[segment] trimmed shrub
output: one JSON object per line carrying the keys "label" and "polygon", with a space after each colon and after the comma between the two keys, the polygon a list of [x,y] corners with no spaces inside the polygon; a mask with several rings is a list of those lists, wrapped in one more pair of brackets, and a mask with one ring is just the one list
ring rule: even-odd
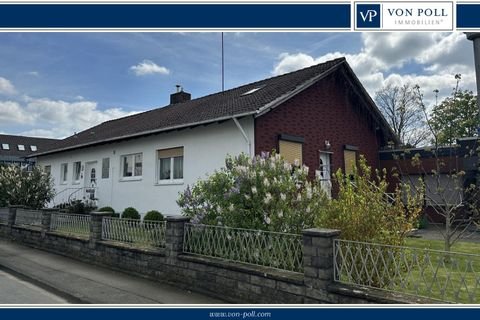
{"label": "trimmed shrub", "polygon": [[138,220],[140,219],[140,215],[136,209],[132,207],[125,208],[122,214],[122,218],[129,219],[134,219]]}
{"label": "trimmed shrub", "polygon": [[153,210],[147,212],[143,219],[145,221],[163,221],[164,219],[164,217],[159,211]]}
{"label": "trimmed shrub", "polygon": [[108,206],[104,207],[103,207],[97,210],[100,212],[109,212],[113,214],[114,212],[115,214],[115,210],[111,207]]}

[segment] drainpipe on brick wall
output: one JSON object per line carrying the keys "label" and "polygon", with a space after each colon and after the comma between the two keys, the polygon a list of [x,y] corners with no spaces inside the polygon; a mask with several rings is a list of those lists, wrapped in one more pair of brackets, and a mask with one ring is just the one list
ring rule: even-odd
{"label": "drainpipe on brick wall", "polygon": [[235,118],[232,118],[237,127],[240,131],[242,134],[248,145],[248,153],[250,156],[251,157],[253,156],[251,148],[251,142],[248,136],[243,128],[239,122],[237,118],[233,117]]}

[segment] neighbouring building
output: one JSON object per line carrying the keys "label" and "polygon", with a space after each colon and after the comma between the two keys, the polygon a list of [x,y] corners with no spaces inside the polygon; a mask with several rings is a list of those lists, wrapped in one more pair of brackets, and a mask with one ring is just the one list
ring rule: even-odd
{"label": "neighbouring building", "polygon": [[30,167],[35,164],[35,158],[27,158],[27,156],[33,153],[46,151],[50,145],[59,140],[33,137],[0,134],[0,164],[10,164],[19,165],[23,167]]}
{"label": "neighbouring building", "polygon": [[[390,189],[392,192],[399,181],[409,184],[414,192],[423,189],[425,212],[429,217],[429,221],[443,223],[445,219],[437,213],[438,209],[447,206],[451,207],[459,203],[456,213],[456,220],[461,221],[468,219],[471,213],[465,203],[473,200],[477,203],[476,199],[468,199],[469,195],[466,191],[473,185],[480,187],[480,138],[476,137],[458,138],[455,145],[441,147],[437,148],[431,147],[385,150],[379,152],[380,158],[380,166],[387,169]],[[478,191],[473,196],[478,197]]]}
{"label": "neighbouring building", "polygon": [[170,104],[164,107],[103,123],[56,142],[49,150],[35,152],[39,164],[51,171],[57,193],[54,204],[70,199],[79,197],[97,199],[98,206],[111,206],[118,212],[131,205],[141,212],[156,209],[165,214],[179,214],[180,210],[177,205],[178,194],[191,184],[222,167],[227,155],[236,155],[243,152],[252,155],[275,149],[292,163],[296,159],[310,167],[310,176],[320,175],[327,190],[332,172],[340,168],[348,172],[359,154],[363,154],[372,166],[379,168],[379,150],[392,142],[399,142],[370,97],[343,57],[297,71],[252,83],[222,92],[195,99],[182,90],[172,94]]}

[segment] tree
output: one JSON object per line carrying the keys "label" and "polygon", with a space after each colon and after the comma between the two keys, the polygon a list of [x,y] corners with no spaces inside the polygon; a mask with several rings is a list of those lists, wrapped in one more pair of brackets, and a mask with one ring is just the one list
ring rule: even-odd
{"label": "tree", "polygon": [[438,143],[443,145],[448,144],[454,144],[457,138],[477,136],[477,130],[480,126],[480,117],[479,110],[477,105],[476,96],[474,96],[472,91],[458,89],[458,84],[461,78],[457,78],[457,86],[454,90],[451,97],[447,97],[438,105],[434,106],[431,117],[431,124],[433,128],[438,134]]}
{"label": "tree", "polygon": [[[458,148],[454,143],[453,135],[445,141],[450,145],[445,145],[441,143],[446,128],[436,126],[435,122],[428,112],[423,100],[423,96],[419,87],[415,85],[414,89],[422,108],[426,123],[432,137],[433,146],[424,149],[424,154],[420,155],[419,153],[412,154],[407,150],[397,156],[398,163],[396,168],[404,181],[410,183],[415,193],[424,195],[425,203],[436,215],[443,218],[445,223],[443,228],[438,228],[444,240],[444,251],[449,251],[454,243],[463,236],[467,234],[479,220],[480,212],[480,185],[479,164],[473,165],[469,172],[464,171],[462,165],[463,159],[457,154]],[[474,140],[473,145],[469,147],[470,152],[466,155],[470,160],[479,159],[480,151],[478,144],[479,140]],[[444,125],[448,128],[454,128],[453,122],[456,118],[447,116]],[[457,100],[458,87],[461,76],[456,74],[457,85],[452,96],[452,101]],[[405,171],[416,171],[414,176]],[[422,183],[417,183],[420,176]]]}
{"label": "tree", "polygon": [[42,171],[39,167],[34,167],[30,172],[18,166],[12,165],[7,166],[0,166],[0,207],[8,205],[22,205],[36,209],[42,208],[54,197],[53,183],[50,175]]}
{"label": "tree", "polygon": [[426,130],[425,122],[422,113],[422,108],[415,91],[415,87],[408,84],[401,86],[396,86],[388,85],[384,87],[375,94],[375,100],[382,113],[393,130],[404,146],[414,147],[427,141],[428,137],[428,130]]}

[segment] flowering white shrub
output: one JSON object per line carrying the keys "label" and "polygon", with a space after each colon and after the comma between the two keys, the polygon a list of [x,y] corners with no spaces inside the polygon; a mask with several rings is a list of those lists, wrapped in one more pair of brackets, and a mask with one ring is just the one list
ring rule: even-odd
{"label": "flowering white shrub", "polygon": [[299,233],[303,228],[313,227],[315,214],[328,200],[321,189],[318,181],[311,181],[307,180],[308,172],[308,166],[293,166],[287,162],[278,154],[263,153],[253,159],[244,154],[226,159],[226,167],[212,174],[208,179],[198,182],[184,191],[177,202],[185,215],[191,217],[193,223],[200,223],[283,232]]}
{"label": "flowering white shrub", "polygon": [[28,171],[21,169],[19,166],[10,165],[6,166],[0,166],[0,208],[9,205],[23,205],[32,208],[41,208],[52,199],[54,195],[53,184],[49,174],[44,173],[39,167],[34,167],[32,171]]}

